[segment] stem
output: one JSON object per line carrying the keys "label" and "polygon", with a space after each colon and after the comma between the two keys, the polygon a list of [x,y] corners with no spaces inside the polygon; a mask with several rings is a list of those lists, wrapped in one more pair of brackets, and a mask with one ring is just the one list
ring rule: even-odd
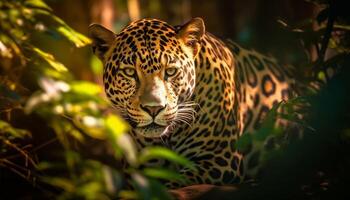
{"label": "stem", "polygon": [[329,3],[329,15],[325,32],[323,39],[322,38],[321,48],[319,52],[319,54],[316,66],[318,68],[322,65],[324,61],[325,55],[328,45],[330,39],[334,24],[335,18],[334,0],[330,0]]}

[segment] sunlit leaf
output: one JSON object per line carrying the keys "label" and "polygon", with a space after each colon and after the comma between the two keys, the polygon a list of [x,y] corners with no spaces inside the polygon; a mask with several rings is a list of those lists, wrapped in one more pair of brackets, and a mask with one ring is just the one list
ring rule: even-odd
{"label": "sunlit leaf", "polygon": [[319,80],[326,81],[326,77],[325,72],[321,71],[317,74],[317,77]]}
{"label": "sunlit leaf", "polygon": [[96,84],[90,82],[84,81],[75,81],[70,83],[71,90],[75,92],[76,93],[91,95],[96,95],[102,92],[102,90],[100,86]]}
{"label": "sunlit leaf", "polygon": [[84,131],[84,133],[93,138],[102,140],[107,138],[105,131],[106,130],[102,128],[103,122],[103,120],[99,118],[87,115],[83,116],[78,116],[73,119],[73,123],[78,127]]}
{"label": "sunlit leaf", "polygon": [[117,144],[123,151],[125,155],[125,157],[128,162],[131,166],[135,166],[137,163],[137,157],[136,146],[133,141],[131,137],[127,134],[125,133],[119,136],[118,136],[117,140]]}
{"label": "sunlit leaf", "polygon": [[44,1],[40,0],[26,0],[24,3],[25,6],[32,8],[38,8],[50,11],[52,11],[52,10]]}
{"label": "sunlit leaf", "polygon": [[39,84],[42,89],[41,91],[38,91],[32,94],[29,99],[28,99],[24,108],[25,113],[31,113],[35,107],[42,105],[49,102],[54,102],[60,100],[62,96],[62,93],[70,91],[70,87],[66,82],[62,81],[58,81],[44,76],[39,79]]}
{"label": "sunlit leaf", "polygon": [[37,55],[41,57],[43,59],[55,69],[60,72],[64,72],[67,71],[67,68],[61,63],[56,60],[53,55],[43,51],[36,47],[33,47],[33,51],[37,53]]}
{"label": "sunlit leaf", "polygon": [[32,10],[33,14],[36,18],[44,21],[51,26],[48,27],[48,28],[55,31],[65,38],[69,40],[71,42],[77,47],[82,47],[87,45],[91,43],[91,40],[87,37],[82,34],[77,32],[73,29],[68,26],[64,21],[50,12],[43,10]]}
{"label": "sunlit leaf", "polygon": [[5,133],[7,137],[14,138],[23,138],[29,136],[30,136],[30,132],[26,130],[22,129],[18,129],[13,127],[8,123],[4,121],[0,120],[0,136],[4,136]]}
{"label": "sunlit leaf", "polygon": [[122,190],[122,191],[118,193],[119,198],[122,199],[140,199],[139,196],[136,191],[132,190]]}
{"label": "sunlit leaf", "polygon": [[78,164],[82,162],[80,154],[72,150],[67,150],[63,153],[65,153],[65,157],[67,164],[68,168],[73,169],[74,169],[74,167]]}
{"label": "sunlit leaf", "polygon": [[72,74],[69,73],[69,71],[65,72],[60,72],[52,68],[47,67],[43,67],[39,69],[42,75],[48,77],[50,77],[61,80],[71,80],[72,78]]}
{"label": "sunlit leaf", "polygon": [[87,37],[75,31],[71,28],[61,19],[56,16],[52,16],[52,19],[60,25],[56,27],[56,31],[63,35],[64,36],[69,40],[74,43],[76,47],[82,47],[87,45],[91,43],[91,40]]}
{"label": "sunlit leaf", "polygon": [[65,191],[70,192],[74,192],[75,188],[75,186],[71,179],[59,177],[42,177],[41,180],[42,181],[47,183],[53,186],[63,189]]}
{"label": "sunlit leaf", "polygon": [[45,102],[47,102],[47,97],[46,99],[44,95],[43,94],[43,93],[38,92],[33,94],[32,94],[30,98],[27,101],[25,106],[24,107],[24,111],[26,114],[30,114],[36,107]]}
{"label": "sunlit leaf", "polygon": [[106,126],[108,130],[112,145],[115,151],[116,157],[120,156],[121,152],[124,153],[127,160],[130,165],[136,165],[136,147],[131,138],[130,135],[126,134],[129,129],[128,125],[122,120],[116,116],[114,115],[109,115],[106,120]]}
{"label": "sunlit leaf", "polygon": [[174,181],[185,181],[184,176],[174,171],[168,169],[160,168],[145,168],[142,170],[144,175],[149,176],[147,177],[157,178]]}
{"label": "sunlit leaf", "polygon": [[118,117],[114,115],[109,115],[106,120],[106,126],[113,135],[115,137],[117,137],[128,131],[129,127],[128,126],[123,120]]}
{"label": "sunlit leaf", "polygon": [[156,159],[160,158],[162,159],[166,159],[173,162],[181,165],[190,169],[195,170],[197,170],[196,169],[193,163],[188,160],[184,157],[180,155],[177,154],[171,150],[163,147],[153,147],[149,148],[145,147],[141,152],[139,156],[139,162],[141,163],[145,163],[150,160],[152,159]]}
{"label": "sunlit leaf", "polygon": [[103,70],[103,66],[101,61],[95,56],[92,56],[90,61],[90,65],[92,70],[95,75],[102,75]]}
{"label": "sunlit leaf", "polygon": [[277,23],[278,23],[283,27],[287,27],[290,26],[286,23],[288,22],[283,21],[285,20],[279,19],[278,18]]}
{"label": "sunlit leaf", "polygon": [[103,191],[103,185],[99,182],[95,181],[91,181],[85,184],[81,185],[78,187],[76,192],[81,196],[85,196],[87,200],[88,199],[102,199],[97,197],[100,196],[102,191]]}
{"label": "sunlit leaf", "polygon": [[345,25],[337,24],[333,26],[335,27],[333,28],[338,29],[346,31],[350,31],[350,26],[349,25]]}
{"label": "sunlit leaf", "polygon": [[40,171],[45,171],[43,170],[51,169],[55,167],[55,166],[56,165],[51,162],[43,161],[41,162],[36,165],[36,169]]}
{"label": "sunlit leaf", "polygon": [[113,166],[109,167],[110,166],[103,165],[102,169],[103,177],[104,182],[106,187],[107,192],[111,194],[115,194],[118,190],[118,189],[122,187],[124,183],[123,182],[120,172],[113,168]]}
{"label": "sunlit leaf", "polygon": [[69,146],[70,145],[70,141],[68,140],[67,135],[64,128],[65,128],[65,122],[62,120],[52,120],[50,124],[50,125],[54,130],[57,137],[60,143],[67,149]]}
{"label": "sunlit leaf", "polygon": [[131,177],[140,196],[139,198],[142,199],[150,199],[151,194],[150,193],[150,184],[148,179],[139,173],[135,172],[131,174]]}
{"label": "sunlit leaf", "polygon": [[64,26],[58,26],[56,30],[65,37],[76,45],[76,47],[82,47],[87,45],[91,43],[91,40],[83,35],[75,31],[74,30]]}
{"label": "sunlit leaf", "polygon": [[81,132],[77,131],[79,130],[73,129],[68,133],[73,137],[73,138],[82,143],[86,140],[85,139]]}
{"label": "sunlit leaf", "polygon": [[[19,45],[15,42],[13,38],[6,34],[0,34],[0,40],[2,44],[2,46],[0,43],[0,48],[1,54],[5,54],[3,55],[4,57],[13,58],[15,54],[16,55],[19,57],[20,57],[21,60],[24,60],[24,57],[22,53]],[[23,62],[25,61],[21,61]]]}
{"label": "sunlit leaf", "polygon": [[[350,31],[350,27],[349,25],[341,24],[336,24],[332,27],[336,30],[349,31]],[[320,24],[319,30],[324,30],[328,27],[324,24],[322,24],[321,26]]]}
{"label": "sunlit leaf", "polygon": [[9,48],[6,47],[4,43],[0,41],[0,57],[10,58],[14,57],[13,56]]}

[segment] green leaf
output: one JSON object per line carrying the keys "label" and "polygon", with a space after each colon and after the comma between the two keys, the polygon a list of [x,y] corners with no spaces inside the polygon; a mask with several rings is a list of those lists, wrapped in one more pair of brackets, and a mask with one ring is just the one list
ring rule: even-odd
{"label": "green leaf", "polygon": [[87,45],[91,43],[91,40],[87,37],[77,32],[69,26],[61,19],[50,12],[43,10],[34,10],[32,11],[33,15],[37,21],[42,21],[49,26],[50,26],[49,29],[54,31],[56,32],[71,42],[77,47],[82,47]]}
{"label": "green leaf", "polygon": [[174,171],[166,169],[160,168],[144,168],[143,170],[143,174],[149,177],[153,178],[157,178],[169,180],[176,181],[185,181],[184,176]]}
{"label": "green leaf", "polygon": [[75,166],[82,162],[81,155],[80,157],[79,153],[72,150],[67,150],[63,153],[65,153],[65,157],[68,168],[73,169],[74,169]]}
{"label": "green leaf", "polygon": [[[2,137],[5,133],[6,137],[18,138],[23,138],[29,136],[30,136],[30,132],[26,130],[22,129],[18,129],[11,126],[12,125],[4,121],[0,120],[0,137]],[[8,138],[10,139],[12,138]]]}
{"label": "green leaf", "polygon": [[317,78],[322,81],[326,82],[326,76],[324,71],[320,71],[317,75]]}
{"label": "green leaf", "polygon": [[350,26],[348,25],[343,25],[337,24],[333,26],[335,27],[333,28],[342,30],[346,31],[350,31]]}
{"label": "green leaf", "polygon": [[44,60],[49,64],[56,70],[60,72],[63,72],[68,71],[66,67],[61,63],[55,60],[54,56],[53,55],[43,51],[36,47],[33,47],[32,49],[38,56]]}
{"label": "green leaf", "polygon": [[96,57],[98,56],[91,56],[90,65],[92,70],[95,75],[102,76],[103,70],[103,65],[101,61]]}
{"label": "green leaf", "polygon": [[91,43],[91,40],[83,35],[77,32],[70,28],[66,25],[66,26],[61,25],[61,26],[56,27],[56,31],[67,38],[70,41],[75,44],[76,47],[82,47],[87,45]]}
{"label": "green leaf", "polygon": [[192,170],[196,170],[196,169],[193,163],[188,160],[184,157],[177,154],[171,150],[163,147],[148,147],[144,148],[139,156],[139,161],[141,164],[146,162],[152,159],[157,159],[159,158],[166,159],[175,163],[179,164]]}
{"label": "green leaf", "polygon": [[36,170],[42,171],[54,168],[55,166],[56,165],[50,162],[44,161],[41,162],[36,165]]}
{"label": "green leaf", "polygon": [[132,177],[133,182],[137,192],[138,192],[138,199],[149,200],[168,200],[172,199],[168,192],[166,187],[157,181],[153,179],[147,179],[142,175],[136,172],[131,175]]}
{"label": "green leaf", "polygon": [[46,10],[51,11],[53,10],[46,4],[46,3],[41,0],[26,0],[24,3],[25,6],[31,8],[37,8]]}
{"label": "green leaf", "polygon": [[120,157],[122,153],[125,154],[125,157],[128,162],[131,166],[135,166],[137,164],[136,147],[131,138],[130,135],[126,134],[129,129],[128,125],[121,119],[118,117],[114,115],[109,115],[106,120],[106,126],[109,134],[108,134],[110,138],[110,141],[115,152],[116,157]]}
{"label": "green leaf", "polygon": [[274,135],[279,135],[281,131],[281,129],[280,128],[276,128],[276,123],[278,111],[284,103],[284,101],[282,101],[277,104],[273,106],[267,114],[262,123],[261,124],[261,128],[258,129],[253,135],[253,140],[261,141],[265,141],[269,136]]}
{"label": "green leaf", "polygon": [[78,94],[95,95],[100,94],[102,91],[101,87],[98,85],[90,82],[84,81],[75,81],[71,83],[70,84],[71,90]]}
{"label": "green leaf", "polygon": [[125,157],[129,164],[134,167],[137,165],[137,154],[136,147],[132,139],[129,134],[124,133],[117,138],[117,144],[122,150],[125,155]]}
{"label": "green leaf", "polygon": [[118,193],[118,197],[121,199],[140,199],[139,196],[136,191],[132,190],[123,190]]}
{"label": "green leaf", "polygon": [[[104,140],[108,137],[107,136],[105,129],[102,128],[103,123],[103,119],[101,119],[101,118],[88,115],[81,116],[78,114],[80,116],[75,116],[73,119],[73,123],[87,135],[91,137],[97,139]],[[75,138],[79,141],[84,141],[84,137],[80,138]],[[70,134],[74,134],[71,132],[76,129],[74,129],[70,132]],[[78,113],[80,112],[79,110]],[[83,140],[78,140],[81,139]]]}
{"label": "green leaf", "polygon": [[76,140],[80,142],[80,143],[84,143],[85,139],[81,132],[80,131],[76,129],[73,129],[69,132],[70,136],[71,136]]}
{"label": "green leaf", "polygon": [[97,197],[100,195],[103,190],[103,186],[101,182],[93,181],[91,181],[87,183],[82,185],[77,188],[77,193],[81,195],[79,196],[84,196],[86,200],[87,199],[98,199]]}
{"label": "green leaf", "polygon": [[173,198],[169,193],[167,188],[162,184],[155,180],[150,179],[149,181],[150,183],[150,192],[152,196],[151,199],[154,200],[172,200]]}
{"label": "green leaf", "polygon": [[131,174],[132,182],[134,186],[138,193],[139,198],[137,199],[151,199],[150,194],[151,196],[150,187],[150,180],[145,178],[142,174],[135,172]]}
{"label": "green leaf", "polygon": [[11,52],[11,49],[5,46],[5,45],[1,40],[1,34],[0,37],[0,56],[6,58],[12,58],[13,56]]}
{"label": "green leaf", "polygon": [[47,183],[51,185],[62,189],[67,192],[74,192],[75,188],[75,186],[73,182],[69,179],[68,178],[54,177],[42,177],[41,179],[42,181]]}
{"label": "green leaf", "polygon": [[111,136],[116,139],[118,137],[127,132],[129,128],[127,124],[121,119],[118,117],[114,115],[108,115],[106,119],[106,125],[107,129],[111,132]]}
{"label": "green leaf", "polygon": [[24,57],[20,47],[15,41],[15,38],[13,38],[10,36],[4,33],[1,33],[0,36],[0,55],[5,57],[12,58],[13,58],[14,54],[20,57],[21,60],[24,60]]}
{"label": "green leaf", "polygon": [[244,152],[248,151],[248,150],[252,144],[252,137],[250,133],[245,133],[236,141],[235,145],[236,149],[242,152]]}

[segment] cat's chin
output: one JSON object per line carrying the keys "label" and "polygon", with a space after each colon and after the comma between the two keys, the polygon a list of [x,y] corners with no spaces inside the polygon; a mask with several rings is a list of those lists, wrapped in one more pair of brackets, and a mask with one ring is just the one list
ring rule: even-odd
{"label": "cat's chin", "polygon": [[166,126],[161,126],[157,124],[153,123],[152,124],[142,127],[137,127],[133,128],[134,132],[139,135],[142,135],[143,137],[150,138],[159,138],[164,135],[166,134],[168,127]]}

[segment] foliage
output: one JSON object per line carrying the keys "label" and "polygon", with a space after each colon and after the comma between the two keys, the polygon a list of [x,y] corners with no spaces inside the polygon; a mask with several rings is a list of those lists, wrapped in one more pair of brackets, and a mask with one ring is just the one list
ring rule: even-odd
{"label": "foliage", "polygon": [[[349,128],[348,122],[349,118],[348,94],[349,90],[349,68],[348,70],[350,47],[349,43],[350,25],[350,19],[344,10],[346,6],[340,1],[312,1],[317,4],[322,4],[323,8],[319,13],[316,20],[308,19],[298,24],[290,25],[286,22],[278,20],[287,33],[294,35],[295,41],[301,41],[306,50],[312,45],[316,45],[317,61],[300,60],[297,66],[301,76],[297,83],[302,90],[298,92],[303,95],[275,105],[266,116],[259,129],[252,133],[246,133],[237,141],[236,146],[239,151],[244,152],[254,146],[261,150],[260,155],[261,166],[263,173],[258,187],[243,186],[240,191],[225,195],[223,199],[229,199],[233,197],[239,199],[259,199],[263,198],[276,199],[283,197],[290,196],[286,199],[323,199],[334,198],[333,193],[338,192],[337,197],[350,196],[345,188],[349,174],[346,170],[337,170],[341,168],[349,168],[348,149],[349,138],[345,136],[348,132]],[[292,125],[287,132],[282,131],[280,126],[275,124],[280,120],[287,120]],[[326,51],[332,52],[336,56],[326,57]],[[313,25],[316,23],[320,26],[316,31]]]}
{"label": "foliage", "polygon": [[[290,25],[286,22],[282,20],[276,20],[285,30],[287,34],[293,34],[295,41],[301,42],[305,48],[309,48],[309,45],[315,45],[317,50],[318,59],[316,61],[306,60],[299,60],[298,69],[300,69],[302,77],[297,78],[297,87],[301,87],[303,91],[297,90],[302,96],[296,97],[291,99],[286,102],[283,101],[275,105],[269,112],[262,123],[260,127],[256,132],[243,135],[236,145],[238,149],[242,151],[254,142],[260,141],[265,142],[269,136],[278,137],[284,137],[287,135],[281,133],[281,127],[276,126],[276,121],[280,119],[291,122],[306,129],[315,130],[307,124],[307,113],[310,109],[311,101],[314,97],[326,84],[318,85],[315,91],[314,84],[315,81],[321,81],[325,83],[328,81],[343,67],[344,61],[350,53],[350,46],[348,42],[350,30],[350,17],[345,13],[343,3],[339,1],[310,1],[316,4],[321,4],[323,8],[315,19],[307,19],[297,24]],[[327,49],[336,51],[336,55],[326,60],[324,51]],[[313,23],[318,23],[319,28],[315,30]],[[339,34],[330,34],[338,31]],[[329,74],[329,70],[334,72]],[[333,21],[329,20],[333,17]],[[302,116],[305,118],[300,118]]]}
{"label": "foliage", "polygon": [[21,156],[22,156],[28,161],[25,167],[24,168],[11,161],[11,157],[9,156],[0,157],[0,167],[4,167],[8,168],[13,172],[24,178],[26,178],[26,174],[29,170],[26,168],[30,165],[35,165],[35,161],[33,160],[29,154],[28,150],[28,146],[23,146],[17,143],[19,139],[31,137],[30,136],[32,135],[27,130],[19,129],[13,127],[8,123],[4,121],[0,120],[0,146],[1,154],[6,155],[15,152]]}
{"label": "foliage", "polygon": [[[6,168],[20,175],[32,183],[34,187],[43,187],[47,189],[39,197],[54,197],[60,199],[111,199],[117,196],[127,198],[150,199],[171,199],[164,186],[157,179],[184,181],[182,176],[168,169],[152,168],[140,168],[149,160],[155,158],[162,158],[189,168],[193,170],[193,165],[184,158],[167,149],[159,147],[151,147],[138,151],[129,135],[125,133],[129,130],[128,125],[117,115],[109,111],[109,105],[101,94],[102,90],[100,86],[94,83],[75,79],[67,67],[56,59],[54,55],[34,43],[32,37],[39,35],[48,35],[54,40],[64,39],[72,43],[74,47],[81,47],[90,44],[90,39],[72,29],[61,19],[54,15],[52,10],[43,0],[0,0],[0,28],[1,106],[0,111],[3,118],[0,122],[0,167]],[[40,148],[46,149],[58,139],[60,152],[57,159],[44,160],[40,158]],[[99,145],[112,150],[112,162],[106,163],[88,154],[99,148]],[[33,140],[52,133],[55,134],[38,146],[30,150],[32,140],[27,140],[32,136]],[[35,124],[41,127],[39,132],[32,132],[32,128]],[[120,167],[125,160],[130,168],[124,170]],[[24,119],[31,121],[29,125],[18,122]],[[132,177],[127,184],[124,177]],[[128,188],[128,184],[132,185],[135,190]],[[86,147],[90,150],[83,152]],[[23,162],[28,163],[21,167]],[[13,159],[19,157],[23,159]]]}

